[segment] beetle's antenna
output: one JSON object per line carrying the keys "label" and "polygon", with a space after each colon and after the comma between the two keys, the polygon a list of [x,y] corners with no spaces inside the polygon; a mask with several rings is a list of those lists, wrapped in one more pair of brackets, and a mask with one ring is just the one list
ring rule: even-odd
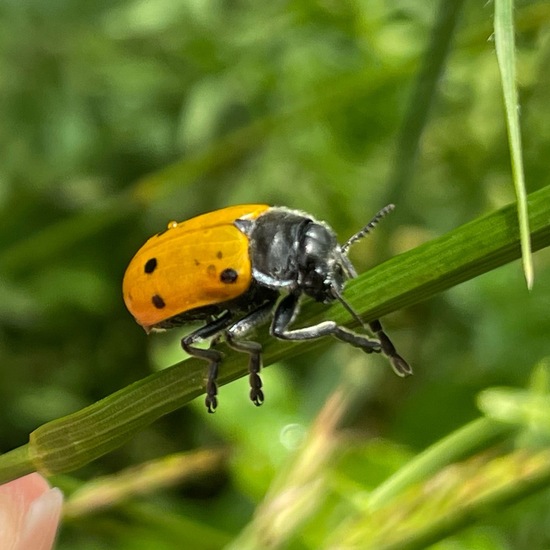
{"label": "beetle's antenna", "polygon": [[363,328],[367,328],[365,324],[351,306],[343,297],[338,291],[334,290],[333,289],[333,293],[336,298],[346,310]]}
{"label": "beetle's antenna", "polygon": [[349,247],[372,231],[383,217],[384,217],[389,213],[394,210],[395,206],[394,204],[389,204],[383,208],[358,232],[352,236],[340,247],[343,254],[347,254]]}

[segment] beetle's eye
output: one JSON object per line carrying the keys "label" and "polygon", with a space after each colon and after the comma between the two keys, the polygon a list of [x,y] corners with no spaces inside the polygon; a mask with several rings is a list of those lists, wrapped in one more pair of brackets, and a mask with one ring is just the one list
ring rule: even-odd
{"label": "beetle's eye", "polygon": [[319,297],[323,297],[325,290],[325,276],[317,270],[313,269],[306,274],[303,283],[303,287],[306,293],[316,299],[319,299]]}
{"label": "beetle's eye", "polygon": [[341,263],[336,263],[333,268],[333,277],[335,282],[340,285],[342,284],[346,277],[345,273],[344,268]]}
{"label": "beetle's eye", "polygon": [[315,288],[320,287],[323,285],[323,278],[322,274],[317,272],[318,271],[313,271],[308,274],[307,282],[308,286],[315,287]]}

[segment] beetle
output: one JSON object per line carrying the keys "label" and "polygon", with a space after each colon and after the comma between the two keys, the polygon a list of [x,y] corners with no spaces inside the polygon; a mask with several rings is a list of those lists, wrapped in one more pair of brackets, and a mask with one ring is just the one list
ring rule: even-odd
{"label": "beetle", "polygon": [[[344,299],[342,294],[346,281],[358,275],[347,255],[351,245],[369,233],[394,206],[390,204],[378,212],[372,220],[340,246],[334,231],[329,225],[302,211],[262,204],[247,204],[227,207],[201,215],[180,223],[170,222],[167,229],[150,238],[138,251],[128,266],[123,279],[123,297],[128,310],[146,331],[170,329],[191,322],[201,321],[205,324],[182,338],[181,345],[189,355],[208,361],[205,402],[208,412],[214,412],[218,403],[216,381],[223,354],[214,347],[219,340],[224,340],[229,347],[249,355],[250,400],[259,407],[264,401],[260,372],[262,361],[262,348],[260,344],[245,337],[255,328],[271,319],[270,335],[282,340],[304,341],[329,335],[369,353],[383,353],[399,377],[413,373],[410,365],[399,355],[379,320],[370,321],[367,326],[376,338],[355,332],[329,320],[308,327],[292,329],[302,298],[308,296],[321,303],[339,302],[362,324],[358,316]],[[206,340],[211,341],[208,350],[195,345]]]}

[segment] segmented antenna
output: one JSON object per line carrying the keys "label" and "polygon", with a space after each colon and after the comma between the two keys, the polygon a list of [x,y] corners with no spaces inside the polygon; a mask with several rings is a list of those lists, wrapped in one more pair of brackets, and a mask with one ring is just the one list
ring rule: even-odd
{"label": "segmented antenna", "polygon": [[373,217],[369,223],[364,226],[361,230],[352,236],[340,247],[342,252],[346,254],[350,246],[367,235],[374,229],[381,219],[393,210],[394,210],[395,206],[394,204],[389,204],[383,208]]}
{"label": "segmented antenna", "polygon": [[360,317],[351,306],[344,298],[340,292],[333,288],[333,294],[335,297],[346,310],[355,320],[361,326],[367,329],[367,327]]}

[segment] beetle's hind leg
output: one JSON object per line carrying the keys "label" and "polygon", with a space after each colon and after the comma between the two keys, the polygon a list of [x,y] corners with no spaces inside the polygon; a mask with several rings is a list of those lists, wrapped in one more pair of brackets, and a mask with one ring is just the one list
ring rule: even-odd
{"label": "beetle's hind leg", "polygon": [[273,307],[273,302],[267,302],[228,328],[225,333],[227,345],[237,351],[249,354],[249,371],[250,399],[256,406],[260,406],[264,401],[264,394],[262,388],[262,382],[259,374],[262,367],[262,345],[257,342],[246,340],[241,340],[240,338],[255,328],[265,323],[270,318]]}
{"label": "beetle's hind leg", "polygon": [[218,350],[197,348],[186,342],[186,337],[182,341],[182,348],[190,355],[208,361],[208,372],[206,384],[206,391],[205,404],[209,413],[215,412],[218,404],[217,395],[218,391],[216,382],[219,370],[219,366],[223,357],[221,353]]}
{"label": "beetle's hind leg", "polygon": [[220,351],[210,349],[196,348],[194,344],[213,337],[223,332],[227,326],[231,324],[232,320],[232,315],[228,312],[227,313],[213,320],[184,337],[181,341],[182,348],[190,355],[208,361],[208,372],[206,386],[206,393],[205,404],[209,413],[213,413],[217,407],[217,385],[216,381],[218,376],[219,366],[223,357]]}

